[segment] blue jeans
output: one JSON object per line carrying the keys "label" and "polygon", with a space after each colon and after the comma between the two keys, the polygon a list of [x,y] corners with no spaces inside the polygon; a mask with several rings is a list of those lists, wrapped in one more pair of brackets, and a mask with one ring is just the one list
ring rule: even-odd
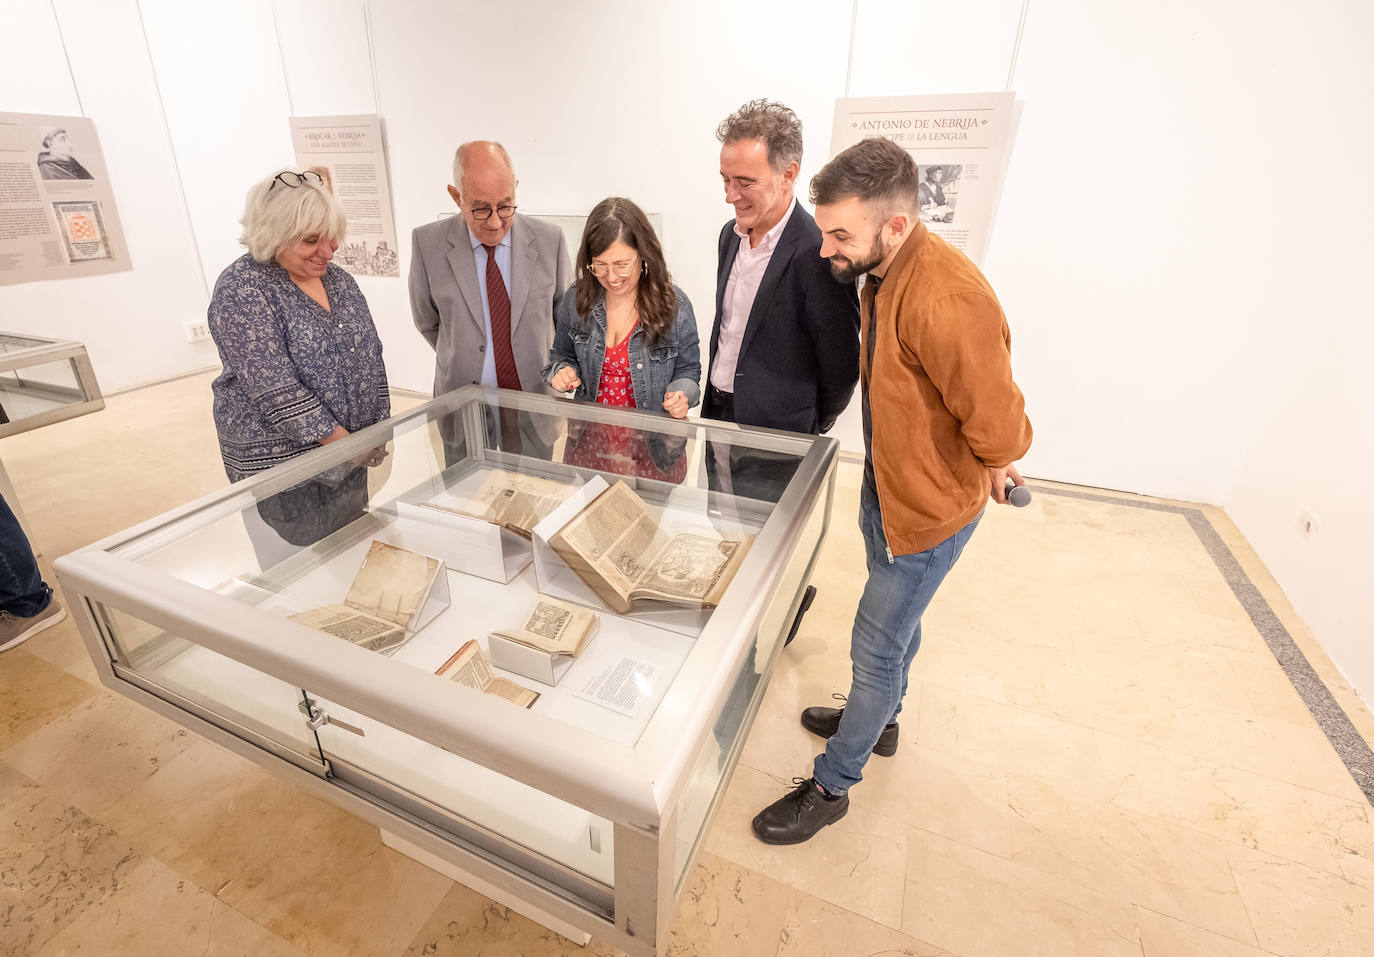
{"label": "blue jeans", "polygon": [[0,610],[22,618],[32,617],[45,610],[51,598],[51,590],[42,580],[30,544],[8,504],[0,496]]}
{"label": "blue jeans", "polygon": [[814,777],[830,794],[842,794],[862,779],[862,770],[886,725],[898,717],[907,688],[909,670],[921,642],[921,619],[934,594],[959,557],[982,515],[928,551],[889,558],[877,498],[866,485],[861,496],[860,525],[865,540],[868,577],[855,617],[851,639],[852,683],[838,730],[828,741],[824,752],[815,759]]}

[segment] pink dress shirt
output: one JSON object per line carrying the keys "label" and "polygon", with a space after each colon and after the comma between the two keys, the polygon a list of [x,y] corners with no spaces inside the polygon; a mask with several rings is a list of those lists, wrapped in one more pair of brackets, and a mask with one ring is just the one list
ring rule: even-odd
{"label": "pink dress shirt", "polygon": [[735,232],[740,238],[740,246],[730,273],[723,299],[721,325],[715,359],[709,378],[709,383],[724,392],[733,393],[735,373],[743,337],[752,307],[768,265],[776,248],[778,240],[796,206],[795,197],[787,211],[777,224],[768,231],[756,247],[751,248],[748,235],[735,226]]}

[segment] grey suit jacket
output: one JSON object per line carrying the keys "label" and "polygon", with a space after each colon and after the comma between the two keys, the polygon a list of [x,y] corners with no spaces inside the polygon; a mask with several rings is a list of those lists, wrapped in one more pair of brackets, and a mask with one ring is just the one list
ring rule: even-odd
{"label": "grey suit jacket", "polygon": [[[461,215],[455,215],[413,230],[409,291],[415,326],[436,351],[434,396],[481,381],[486,337],[479,282],[469,232]],[[571,264],[562,231],[556,226],[516,213],[511,226],[511,345],[523,390],[534,392],[550,392],[538,374],[548,360],[555,329],[555,306],[571,280]]]}

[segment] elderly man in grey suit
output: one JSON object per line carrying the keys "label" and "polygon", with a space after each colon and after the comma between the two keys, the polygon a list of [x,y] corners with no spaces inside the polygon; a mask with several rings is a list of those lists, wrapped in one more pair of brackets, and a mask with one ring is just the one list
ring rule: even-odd
{"label": "elderly man in grey suit", "polygon": [[[508,153],[498,142],[474,141],[459,146],[453,161],[453,184],[447,188],[461,215],[414,229],[409,288],[414,325],[436,351],[435,396],[472,383],[533,392],[548,391],[538,374],[547,361],[553,339],[555,303],[571,281],[571,264],[562,231],[552,224],[516,214],[516,179]],[[519,437],[526,453],[540,455],[544,441],[522,420]],[[504,448],[517,445],[507,418],[502,429]]]}

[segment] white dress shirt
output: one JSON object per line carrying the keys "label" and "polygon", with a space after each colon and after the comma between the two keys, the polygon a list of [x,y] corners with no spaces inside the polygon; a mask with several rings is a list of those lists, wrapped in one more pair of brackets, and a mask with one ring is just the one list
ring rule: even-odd
{"label": "white dress shirt", "polygon": [[778,241],[796,205],[794,197],[784,216],[764,236],[757,246],[751,247],[748,234],[734,226],[734,231],[740,238],[740,245],[729,276],[723,298],[721,324],[714,363],[709,378],[710,384],[724,392],[733,393],[735,373],[745,330],[753,304]]}

